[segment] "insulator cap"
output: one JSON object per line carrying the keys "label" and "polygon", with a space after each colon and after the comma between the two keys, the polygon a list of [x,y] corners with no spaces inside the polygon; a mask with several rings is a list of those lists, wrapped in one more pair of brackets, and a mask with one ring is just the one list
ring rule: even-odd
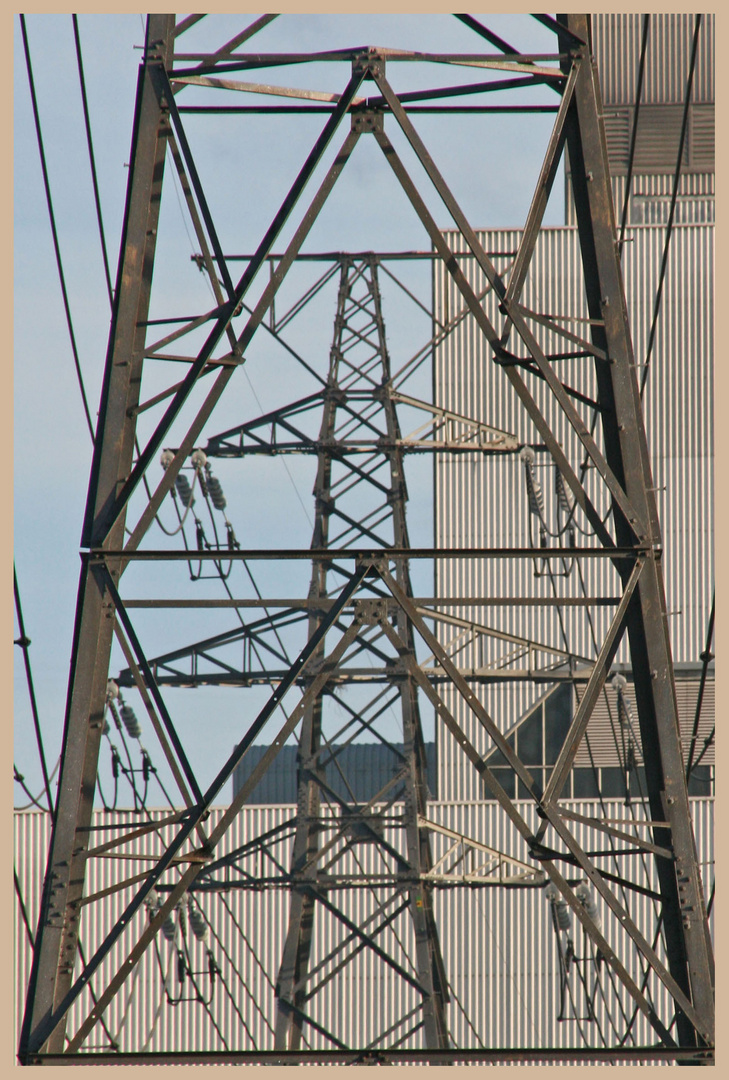
{"label": "insulator cap", "polygon": [[555,488],[558,504],[563,511],[567,514],[571,513],[572,508],[569,502],[564,484],[562,474],[558,467],[555,467]]}
{"label": "insulator cap", "polygon": [[611,680],[611,684],[617,693],[624,692],[627,686],[627,680],[622,674],[616,673]]}
{"label": "insulator cap", "polygon": [[575,891],[575,896],[579,899],[589,916],[595,924],[599,931],[602,926],[601,918],[599,913],[594,895],[589,887],[586,883],[579,884]]}
{"label": "insulator cap", "polygon": [[141,727],[134,711],[131,706],[124,703],[120,707],[119,712],[128,734],[131,738],[138,739],[141,734]]}
{"label": "insulator cap", "polygon": [[190,461],[194,468],[199,471],[203,469],[207,463],[207,455],[200,449],[195,449],[191,455]]}
{"label": "insulator cap", "polygon": [[529,469],[526,474],[526,478],[529,507],[531,513],[540,518],[544,516],[545,511],[545,507],[543,495],[540,483],[532,475]]}
{"label": "insulator cap", "polygon": [[212,475],[208,475],[207,480],[207,487],[212,501],[215,508],[221,511],[225,509],[227,502],[225,497],[219,480]]}
{"label": "insulator cap", "polygon": [[548,899],[553,906],[559,929],[566,932],[570,930],[571,926],[571,913],[568,905],[554,884],[550,883],[545,892]]}
{"label": "insulator cap", "polygon": [[169,449],[164,449],[160,457],[160,463],[162,467],[165,471],[173,461],[175,456],[173,451]]}
{"label": "insulator cap", "polygon": [[188,908],[189,922],[193,933],[196,938],[201,941],[205,941],[208,934],[208,927],[202,914],[199,909],[190,905]]}
{"label": "insulator cap", "polygon": [[113,680],[109,679],[107,683],[107,700],[117,699],[119,696],[119,688],[117,683]]}
{"label": "insulator cap", "polygon": [[562,898],[562,900],[555,902],[555,910],[559,928],[565,932],[570,930],[571,926],[571,916],[569,908],[566,902]]}
{"label": "insulator cap", "polygon": [[177,492],[184,506],[189,507],[193,505],[194,500],[190,483],[186,476],[180,472],[175,480],[175,484]]}
{"label": "insulator cap", "polygon": [[526,465],[533,465],[535,458],[535,452],[530,446],[524,446],[520,452],[519,457],[522,462]]}

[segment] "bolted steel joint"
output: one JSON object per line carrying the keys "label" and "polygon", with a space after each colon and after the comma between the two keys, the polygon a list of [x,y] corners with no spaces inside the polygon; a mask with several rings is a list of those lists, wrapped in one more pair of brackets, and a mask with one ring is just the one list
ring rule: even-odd
{"label": "bolted steel joint", "polygon": [[368,624],[376,624],[381,622],[387,618],[387,604],[385,600],[357,600],[354,602],[355,616],[360,622]]}
{"label": "bolted steel joint", "polygon": [[384,76],[385,72],[385,61],[381,54],[379,54],[375,48],[371,48],[366,51],[355,56],[352,62],[352,75],[358,75],[362,74],[365,78],[380,75]]}
{"label": "bolted steel joint", "polygon": [[384,131],[384,117],[382,113],[371,110],[361,112],[353,112],[351,118],[351,131],[357,133],[371,133]]}
{"label": "bolted steel joint", "polygon": [[388,564],[387,557],[380,556],[373,554],[366,554],[356,556],[356,565],[358,569],[363,565],[369,566],[366,577],[378,577],[378,570],[387,570]]}

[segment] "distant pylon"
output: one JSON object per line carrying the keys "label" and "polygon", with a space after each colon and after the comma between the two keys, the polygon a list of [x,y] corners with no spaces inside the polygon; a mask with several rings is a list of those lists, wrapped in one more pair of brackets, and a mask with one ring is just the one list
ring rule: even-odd
{"label": "distant pylon", "polygon": [[[363,949],[375,948],[381,956],[385,927],[414,944],[418,989],[423,999],[413,1010],[404,985],[400,996],[412,1027],[424,1025],[427,1046],[443,1049],[449,1046],[445,1010],[448,994],[432,907],[432,891],[423,875],[432,868],[428,838],[418,825],[427,810],[426,762],[416,688],[409,674],[392,669],[392,688],[385,696],[400,716],[402,747],[391,747],[391,777],[380,791],[368,791],[363,803],[356,798],[357,777],[348,777],[340,764],[343,746],[364,735],[387,747],[387,737],[378,730],[377,716],[382,714],[383,690],[377,683],[358,682],[367,689],[343,724],[328,724],[335,736],[325,737],[326,705],[338,696],[334,688],[312,700],[304,713],[298,751],[298,814],[291,869],[292,887],[288,931],[277,982],[276,1047],[295,1051],[301,1046],[302,1019],[318,988],[346,969]],[[315,523],[311,547],[316,551],[345,544],[409,547],[405,512],[406,492],[398,421],[391,393],[390,369],[375,259],[342,260],[335,326],[320,434],[315,489]],[[389,880],[382,886],[371,885],[373,907],[364,924],[332,945],[331,925],[346,917],[326,896],[327,881],[355,879],[361,849],[368,862],[380,860]],[[382,659],[384,636],[362,602],[362,625],[352,645],[357,654]],[[329,560],[314,556],[309,597],[313,610],[332,593],[330,576],[338,573]],[[397,826],[405,841],[396,847],[384,834],[388,812],[401,803],[402,814]],[[407,559],[399,555],[394,561],[399,586],[412,596]],[[326,779],[326,764],[334,764],[349,795],[344,799]],[[397,629],[415,656],[412,632],[402,610],[395,615]],[[324,662],[326,638],[319,640],[314,661]],[[309,621],[310,637],[318,632],[321,618],[313,613]],[[341,452],[343,439],[356,449],[351,454]],[[399,1028],[403,1018],[393,1014],[389,1021]],[[317,924],[325,945],[315,942]],[[397,950],[389,961],[400,968]],[[403,915],[393,921],[394,907],[399,907]],[[338,669],[332,670],[332,683],[338,683]]]}

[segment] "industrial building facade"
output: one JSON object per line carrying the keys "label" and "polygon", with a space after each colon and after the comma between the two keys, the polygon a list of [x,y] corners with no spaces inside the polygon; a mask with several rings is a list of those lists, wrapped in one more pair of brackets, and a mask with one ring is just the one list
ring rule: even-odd
{"label": "industrial building facade", "polygon": [[[670,245],[666,245],[694,21],[691,15],[650,18],[641,102],[621,262],[639,380],[646,374],[643,408],[664,543],[663,569],[685,752],[694,736],[702,747],[715,726],[712,700],[704,700],[695,734],[696,708],[713,597],[714,131],[713,18],[705,18],[697,52],[684,160],[679,178]],[[518,459],[475,456],[436,463],[436,546],[507,547],[540,542],[523,463]],[[502,428],[528,444],[535,432],[471,320],[465,319],[436,352],[433,399],[442,406]],[[617,225],[622,222],[643,18],[637,15],[594,15],[592,20],[594,49],[600,75]],[[567,176],[565,195],[567,226],[541,230],[525,286],[524,303],[530,310],[588,320],[573,200]],[[473,563],[444,563],[437,572],[442,595],[501,596],[560,595],[565,575],[591,572],[553,560],[516,569],[491,566],[489,578]],[[604,628],[565,608],[558,617],[521,625],[521,632],[575,656],[575,665],[592,652]],[[440,731],[440,798],[479,798],[478,779],[449,738]],[[487,692],[492,714],[504,718],[506,731],[518,723],[545,692],[537,681],[517,687],[495,680]],[[609,688],[590,734],[597,750],[594,765],[601,769],[622,767],[616,749],[617,691]],[[533,475],[541,487],[549,521],[557,528],[561,506],[555,487],[558,471],[548,453],[537,454]],[[522,238],[518,230],[487,230],[479,235],[484,247],[507,272]],[[436,318],[446,322],[462,306],[448,274],[441,268],[434,281]],[[489,655],[482,636],[471,649],[471,664],[499,668],[500,647],[492,642]],[[516,613],[499,607],[480,613],[494,630],[514,633]],[[711,744],[694,779],[694,793],[707,793],[714,760]],[[472,286],[479,296],[487,283],[473,260],[465,262]],[[592,769],[587,745],[582,746],[576,768]],[[494,322],[498,317],[498,302],[491,293],[484,302]],[[566,359],[563,370],[577,374],[579,361]],[[599,588],[599,580],[584,578],[584,590]],[[653,319],[660,286],[663,294],[657,319]],[[551,335],[543,328],[540,343],[545,348]],[[565,422],[561,433],[566,445],[570,435]],[[453,233],[454,250],[466,250]],[[475,725],[468,735],[479,739]]]}
{"label": "industrial building facade", "polygon": [[[664,541],[663,563],[684,754],[700,759],[689,778],[690,805],[705,893],[713,895],[714,669],[703,657],[713,599],[713,18],[705,17],[667,263],[662,270],[693,22],[690,16],[653,16],[626,228],[620,252],[639,379],[647,369],[643,406]],[[461,454],[435,459],[435,548],[544,547],[545,556],[510,564],[471,559],[436,561],[435,595],[493,599],[454,613],[462,621],[442,636],[461,668],[479,675],[478,695],[540,784],[547,783],[610,618],[558,602],[578,579],[585,596],[609,593],[609,570],[587,560],[549,558],[550,538],[573,528],[554,461],[537,440],[469,316],[434,349],[433,404],[508,432],[533,456]],[[524,863],[524,846],[450,734],[436,722],[434,746],[427,745],[434,912],[449,984],[448,1026],[453,1047],[563,1047],[646,1046],[654,1033],[580,926],[548,894],[539,866]],[[183,902],[96,1029],[98,1047],[133,1052],[272,1049],[275,976],[285,941],[290,895],[265,883],[267,873],[286,864],[295,821],[294,754],[283,754],[228,833],[218,857],[240,850],[237,866]],[[640,823],[649,819],[628,652],[621,650],[572,768],[562,804],[577,816]],[[310,1014],[323,1028],[332,1009],[340,1014],[348,1046],[365,1046],[417,1001],[397,975],[376,966],[366,949],[347,966],[352,993],[343,1000],[328,956],[343,945],[321,922],[315,954],[323,987]],[[620,221],[630,149],[641,16],[593,16],[593,35],[602,84],[616,214]],[[521,301],[534,312],[590,321],[581,278],[579,241],[567,177],[565,226],[541,230]],[[16,814],[19,889],[28,906],[16,915],[18,1023],[30,966],[28,931],[35,927],[49,835],[47,815]],[[92,863],[85,886],[89,896],[110,893],[86,928],[82,946],[91,955],[125,905],[116,883],[142,873],[145,865],[107,859]],[[536,809],[453,690],[442,695],[468,737],[537,831]],[[654,927],[657,910],[655,869],[645,852],[620,861],[623,878],[644,875],[644,892],[630,897],[630,912],[640,928]],[[437,324],[448,325],[463,303],[443,265],[435,262],[432,309]],[[505,277],[523,238],[520,230],[487,229],[478,238]],[[341,898],[342,911],[360,926],[375,918],[376,905],[364,887]],[[499,306],[474,260],[463,259],[469,283],[496,325]],[[363,766],[361,802],[381,786],[389,764],[372,756]],[[380,940],[393,955],[408,951],[400,936],[412,932],[393,918]],[[547,597],[553,602],[528,616],[497,601],[512,597]],[[350,872],[377,872],[374,856],[365,842],[353,849]],[[110,840],[119,816],[93,812],[98,844]],[[625,954],[629,938],[613,926],[604,931],[617,954]],[[650,982],[656,1012],[671,1011],[666,989]],[[577,466],[577,445],[566,424],[557,436]],[[507,670],[517,653],[535,677],[512,677]],[[594,833],[575,822],[574,833],[585,851],[594,843]],[[327,1048],[327,1037],[313,1028],[306,1047]],[[650,329],[659,285],[663,299],[654,335]],[[151,903],[136,914],[140,929],[155,911]],[[535,337],[549,352],[551,329],[546,325]],[[234,782],[240,786],[257,762],[255,754]],[[123,955],[120,949],[103,962],[110,973]],[[646,965],[636,961],[635,980],[648,980]],[[567,383],[575,361],[567,356],[562,370]],[[462,238],[445,234],[457,254]],[[159,836],[170,828],[159,811]],[[362,995],[377,1006],[363,1014]]]}
{"label": "industrial building facade", "polygon": [[[602,1047],[619,1032],[627,1047],[651,1044],[646,1022],[625,994],[617,994],[608,971],[574,920],[567,935],[555,927],[543,877],[523,864],[523,849],[495,803],[479,799],[429,803],[429,818],[446,831],[432,834],[435,864],[460,835],[485,846],[471,849],[452,875],[444,876],[435,890],[435,909],[450,990],[449,1029],[454,1047]],[[130,1052],[271,1050],[275,976],[286,933],[288,894],[279,888],[245,888],[246,871],[261,878],[273,864],[259,847],[240,863],[241,871],[229,875],[228,886],[195,894],[195,908],[203,914],[205,939],[195,936],[186,904],[174,917],[175,929],[150,950],[132,984],[111,1004],[95,1041],[97,1048]],[[402,980],[394,973],[388,974],[365,953],[348,966],[348,994],[342,999],[334,988],[321,994],[316,1015],[324,1024],[337,1011],[351,1046],[368,1045],[374,1031],[388,1027],[387,1019],[404,1011]],[[27,898],[29,925],[34,926],[49,836],[48,815],[28,811],[16,816],[16,846],[22,895]],[[295,805],[245,807],[226,841],[225,851],[237,849],[270,830],[279,829],[283,854],[293,831]],[[713,805],[708,799],[691,799],[700,866],[713,872]],[[90,896],[145,868],[111,859],[97,861],[87,883]],[[31,957],[21,913],[16,914],[18,953],[16,1018],[20,1023]],[[124,911],[123,892],[110,896],[103,918],[92,921],[82,942],[87,955],[103,940],[105,925]],[[588,818],[603,812],[616,819],[625,815],[624,799],[577,800],[565,805]],[[356,891],[343,908],[354,919],[374,906],[365,889]],[[112,839],[121,816],[96,813],[94,819],[100,841]],[[483,883],[492,866],[487,847],[515,861],[501,863],[502,882]],[[398,956],[410,942],[399,940],[399,926],[384,933],[380,943]],[[650,925],[654,900],[639,897],[632,909],[639,923]],[[567,938],[573,941],[575,959],[564,976],[559,959]],[[323,957],[341,942],[317,927]],[[309,1046],[327,1049],[327,1041],[314,1033]],[[589,843],[589,829],[577,831],[584,845]],[[140,928],[149,916],[147,908],[137,916]],[[625,947],[625,940],[610,937],[614,948]],[[668,1000],[660,994],[655,1007],[665,1009]],[[122,952],[107,961],[112,972]],[[358,857],[367,865],[367,852],[360,846]],[[636,807],[635,818],[644,820],[642,808]],[[71,1017],[72,1030],[83,1013]]]}

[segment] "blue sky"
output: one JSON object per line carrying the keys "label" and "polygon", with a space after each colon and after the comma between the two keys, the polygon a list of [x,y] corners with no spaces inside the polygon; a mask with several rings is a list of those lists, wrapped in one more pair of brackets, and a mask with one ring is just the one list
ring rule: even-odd
{"label": "blue sky", "polygon": [[[49,768],[54,766],[60,749],[79,566],[79,542],[91,452],[58,284],[19,26],[16,18],[14,136],[15,200],[15,558]],[[109,310],[86,146],[71,15],[29,15],[27,25],[52,194],[76,340],[92,416],[97,412],[109,324]],[[189,118],[189,134],[225,250],[252,251],[324,122],[319,115],[292,124],[255,118]],[[477,121],[476,134],[459,118],[419,118],[416,126],[472,223],[478,227],[517,227],[524,222],[553,119],[545,115],[527,120],[495,116]],[[79,15],[79,23],[106,239],[114,278],[122,222],[136,81],[144,30],[140,15]],[[378,149],[362,141],[308,243],[308,250],[403,250],[429,247],[422,227],[397,189]],[[255,39],[260,50],[285,51],[372,45],[455,52],[492,50],[450,16],[318,16],[281,16]],[[229,514],[244,547],[283,535],[306,548],[310,536],[311,480],[307,463],[276,461],[241,479],[234,462],[215,466],[229,497]],[[155,283],[157,304],[175,300],[204,311],[204,282],[190,261],[191,241],[168,172]],[[280,401],[281,383],[291,377],[263,342],[208,430],[218,431],[239,420],[242,399],[250,417]],[[196,707],[177,692],[175,703],[187,723],[188,751],[209,775],[242,733],[235,712],[218,727],[219,753],[211,754],[204,725],[195,721]],[[20,654],[16,647],[16,764],[36,793],[41,785]],[[385,316],[394,364],[428,338],[428,328],[405,303],[385,296]],[[525,16],[481,16],[482,20],[522,51],[552,51],[554,35]],[[339,92],[347,78],[340,64],[266,72],[266,81]],[[256,16],[209,16],[184,39],[191,52],[222,43]],[[325,369],[334,311],[324,297],[302,324],[300,339],[317,349]],[[430,518],[428,471],[419,473],[411,487],[410,513],[415,535],[427,535]],[[418,76],[413,65],[392,66],[388,73],[396,89],[406,89]],[[563,186],[559,178],[546,223],[562,224]],[[461,69],[440,69],[437,78],[465,82],[475,77]],[[413,280],[427,301],[428,275],[419,270]],[[291,379],[291,398],[308,390],[306,380]],[[551,101],[547,90],[530,93],[530,101]],[[437,223],[449,226],[442,210]]]}

